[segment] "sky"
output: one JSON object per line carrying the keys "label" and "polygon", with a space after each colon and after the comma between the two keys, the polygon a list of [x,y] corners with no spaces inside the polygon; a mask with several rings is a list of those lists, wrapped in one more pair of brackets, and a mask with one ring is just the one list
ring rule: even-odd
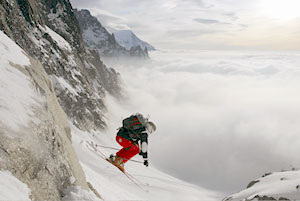
{"label": "sky", "polygon": [[96,17],[111,31],[116,30],[131,29],[142,39],[153,45],[158,49],[199,49],[204,50],[208,49],[229,50],[235,49],[258,50],[300,50],[300,12],[296,9],[300,7],[300,1],[296,0],[167,0],[163,1],[157,0],[90,0],[70,0],[74,8],[89,8]]}

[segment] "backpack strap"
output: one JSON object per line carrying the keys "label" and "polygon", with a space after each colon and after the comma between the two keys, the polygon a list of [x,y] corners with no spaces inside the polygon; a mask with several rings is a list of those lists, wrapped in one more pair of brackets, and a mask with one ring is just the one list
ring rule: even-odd
{"label": "backpack strap", "polygon": [[133,118],[131,120],[130,129],[134,129],[134,127],[137,127],[136,125],[141,125],[139,126],[138,127],[142,126],[142,125],[140,121],[139,121],[138,117],[134,116],[130,117]]}

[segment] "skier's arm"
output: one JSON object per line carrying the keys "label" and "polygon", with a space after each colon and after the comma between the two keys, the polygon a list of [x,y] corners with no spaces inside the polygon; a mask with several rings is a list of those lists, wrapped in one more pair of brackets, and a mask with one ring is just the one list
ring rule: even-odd
{"label": "skier's arm", "polygon": [[140,155],[142,155],[144,159],[144,160],[148,160],[148,134],[146,132],[142,132],[144,133],[141,133],[141,148]]}

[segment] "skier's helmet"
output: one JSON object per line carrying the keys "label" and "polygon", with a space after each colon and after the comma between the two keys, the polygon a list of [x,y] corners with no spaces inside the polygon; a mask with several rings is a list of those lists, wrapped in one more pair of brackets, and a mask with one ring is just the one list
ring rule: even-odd
{"label": "skier's helmet", "polygon": [[149,121],[148,123],[147,121],[146,128],[149,133],[152,133],[156,131],[156,126],[153,122]]}

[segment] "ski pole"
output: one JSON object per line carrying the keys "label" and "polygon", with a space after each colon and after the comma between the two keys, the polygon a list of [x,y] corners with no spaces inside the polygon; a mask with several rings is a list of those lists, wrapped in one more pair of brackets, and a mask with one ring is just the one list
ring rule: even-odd
{"label": "ski pole", "polygon": [[[100,145],[96,144],[94,145],[97,147],[101,147],[115,150],[119,150],[120,149],[105,146]],[[139,163],[143,163],[144,162],[140,161],[129,159],[119,157],[117,157],[121,159],[130,161]]]}
{"label": "ski pole", "polygon": [[116,156],[114,157],[119,158],[121,159],[130,161],[140,163],[144,163],[144,162],[130,159],[123,158]]}
{"label": "ski pole", "polygon": [[109,149],[118,150],[119,150],[119,149],[111,147],[105,146],[100,145],[96,144],[96,147],[100,147]]}
{"label": "ski pole", "polygon": [[[96,147],[100,147],[109,149],[118,150],[119,150],[119,149],[111,147],[101,145],[95,144]],[[130,161],[139,163],[143,163],[144,162],[140,161],[129,159],[118,157],[119,158],[125,160],[123,159]]]}

